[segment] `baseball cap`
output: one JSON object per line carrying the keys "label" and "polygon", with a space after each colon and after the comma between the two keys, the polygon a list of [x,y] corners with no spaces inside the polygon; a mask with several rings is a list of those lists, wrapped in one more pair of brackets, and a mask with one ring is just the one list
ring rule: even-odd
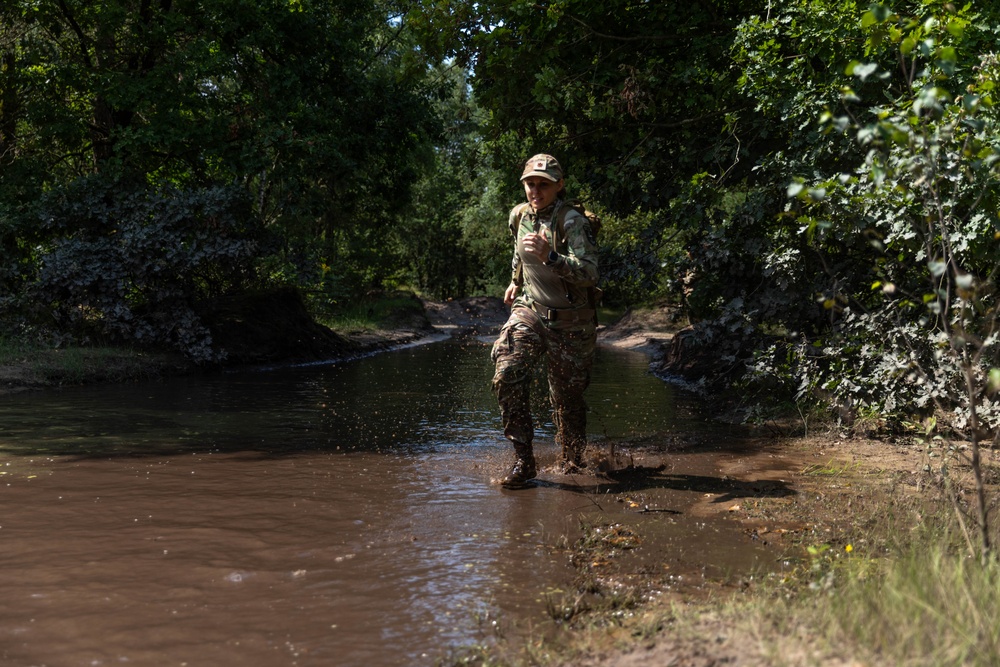
{"label": "baseball cap", "polygon": [[546,154],[537,154],[529,159],[525,164],[521,180],[531,176],[540,176],[556,183],[563,178],[563,171],[558,161],[550,155]]}

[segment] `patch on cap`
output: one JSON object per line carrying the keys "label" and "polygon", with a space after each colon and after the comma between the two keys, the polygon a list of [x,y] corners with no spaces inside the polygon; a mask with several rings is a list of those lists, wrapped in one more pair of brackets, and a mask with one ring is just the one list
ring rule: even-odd
{"label": "patch on cap", "polygon": [[558,161],[550,155],[546,154],[537,154],[529,159],[525,164],[521,179],[522,180],[531,176],[539,176],[555,182],[557,182],[563,178],[563,171]]}

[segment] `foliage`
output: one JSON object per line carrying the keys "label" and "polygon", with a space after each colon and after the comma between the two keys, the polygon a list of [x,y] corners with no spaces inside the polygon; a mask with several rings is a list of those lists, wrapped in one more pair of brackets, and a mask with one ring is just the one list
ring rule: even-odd
{"label": "foliage", "polygon": [[[125,206],[125,196],[150,201],[172,191],[185,200],[239,188],[244,228],[265,228],[274,242],[252,246],[258,279],[294,283],[310,289],[327,278],[354,293],[378,285],[394,273],[395,254],[386,252],[384,233],[409,199],[409,186],[422,174],[427,147],[436,133],[422,71],[412,68],[395,6],[375,0],[219,2],[121,0],[93,3],[71,1],[56,3],[10,2],[0,5],[0,280],[5,294],[22,294],[37,273],[54,286],[60,270],[74,266],[50,255],[55,250],[67,257],[76,232],[91,234],[86,243],[121,248],[122,237],[98,239],[91,231],[69,229],[59,222],[39,229],[31,216],[39,199],[96,202],[103,194],[83,192],[95,182],[129,184],[112,208]],[[133,238],[142,245],[159,236],[157,215],[133,218]],[[122,272],[109,252],[89,258],[87,272],[112,276]],[[63,293],[60,315],[94,307],[91,301],[72,303],[82,292]],[[130,253],[136,258],[150,256],[149,246]],[[206,354],[197,344],[191,350],[196,357]],[[191,298],[211,296],[198,288]],[[116,234],[113,223],[104,232]],[[171,313],[156,316],[167,322]]]}
{"label": "foliage", "polygon": [[552,152],[568,167],[567,191],[583,199],[607,220],[621,220],[617,233],[602,234],[608,297],[635,301],[647,291],[678,284],[674,269],[682,252],[682,238],[675,230],[698,231],[698,217],[676,217],[670,207],[692,174],[711,170],[721,178],[738,179],[745,170],[733,131],[720,133],[720,127],[751,105],[734,92],[735,74],[729,67],[729,50],[737,23],[765,3],[739,3],[717,0],[706,3],[634,3],[623,0],[562,0],[542,5],[513,0],[485,3],[456,0],[424,0],[414,3],[407,17],[428,54],[452,58],[475,71],[471,84],[478,104],[489,111],[483,125],[483,148],[490,157],[487,167],[514,182],[523,158],[537,152]]}
{"label": "foliage", "polygon": [[208,331],[193,308],[199,300],[254,284],[253,258],[259,253],[263,232],[255,226],[245,191],[234,187],[196,190],[165,186],[157,191],[94,177],[81,179],[43,197],[38,207],[38,222],[48,241],[37,250],[38,274],[25,288],[20,311],[34,315],[33,321],[83,342],[93,338],[118,342],[171,344],[198,361],[209,361],[214,355]]}
{"label": "foliage", "polygon": [[[997,111],[992,99],[999,72],[994,55],[980,56],[977,49],[983,37],[970,11],[942,8],[941,13],[907,17],[876,8],[859,20],[869,54],[880,48],[900,51],[903,72],[884,71],[877,62],[848,64],[847,71],[863,87],[880,80],[886,90],[867,107],[853,85],[842,86],[843,113],[832,110],[822,115],[827,133],[852,139],[867,152],[851,169],[806,185],[800,179],[789,188],[800,233],[823,258],[825,289],[815,294],[832,322],[828,333],[796,342],[801,394],[816,391],[847,407],[873,406],[884,412],[909,412],[937,405],[956,406],[953,424],[960,429],[969,425],[971,403],[979,404],[994,426],[1000,415],[985,393],[985,378],[991,364],[996,365],[994,283],[997,223],[998,172]],[[979,388],[969,395],[961,366],[975,356]],[[907,84],[895,89],[899,77]]]}
{"label": "foliage", "polygon": [[[443,130],[422,177],[413,187],[411,200],[404,214],[393,228],[393,236],[409,283],[435,298],[445,299],[463,296],[475,290],[480,267],[486,258],[478,253],[472,226],[463,224],[463,213],[468,207],[476,205],[476,182],[480,169],[475,151],[475,139],[478,135],[480,111],[468,90],[468,71],[445,63],[433,69],[438,82],[433,105],[436,115],[442,121]],[[499,211],[489,217],[494,223],[503,217],[503,212]],[[495,224],[497,233],[503,225]]]}

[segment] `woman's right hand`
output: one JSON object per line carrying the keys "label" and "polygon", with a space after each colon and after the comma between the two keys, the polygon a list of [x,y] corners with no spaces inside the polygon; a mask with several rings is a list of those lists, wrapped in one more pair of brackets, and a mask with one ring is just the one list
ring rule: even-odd
{"label": "woman's right hand", "polygon": [[504,303],[509,306],[512,305],[519,291],[519,286],[512,281],[506,289],[504,296]]}

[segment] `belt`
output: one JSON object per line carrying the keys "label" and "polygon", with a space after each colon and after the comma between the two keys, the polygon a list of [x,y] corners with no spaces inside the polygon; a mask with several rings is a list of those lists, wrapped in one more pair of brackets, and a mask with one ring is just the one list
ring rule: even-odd
{"label": "belt", "polygon": [[531,307],[535,312],[548,321],[558,321],[587,322],[592,321],[595,315],[595,309],[576,309],[570,308],[556,309],[545,306],[536,302],[532,302]]}

